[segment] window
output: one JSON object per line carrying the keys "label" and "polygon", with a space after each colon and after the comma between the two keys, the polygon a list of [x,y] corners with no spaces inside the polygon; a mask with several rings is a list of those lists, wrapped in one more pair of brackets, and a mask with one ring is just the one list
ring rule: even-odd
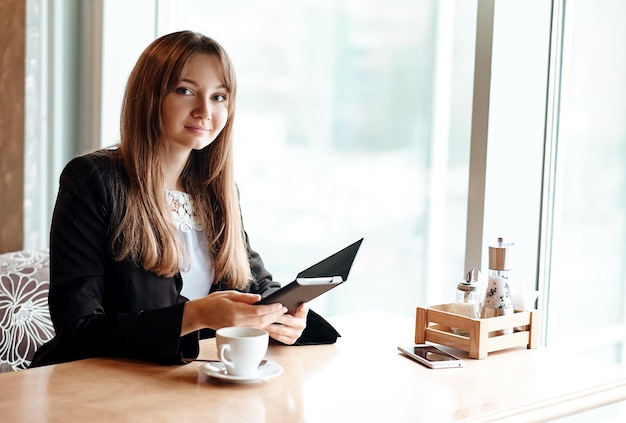
{"label": "window", "polygon": [[554,200],[550,233],[552,245],[550,262],[548,340],[556,346],[576,346],[576,350],[589,350],[590,355],[626,362],[626,247],[626,122],[623,117],[626,106],[626,30],[622,24],[626,11],[626,4],[618,0],[598,2],[589,0],[565,2],[559,36],[561,40],[561,80],[554,100],[558,115],[558,127],[553,130],[557,152],[554,162]]}
{"label": "window", "polygon": [[453,298],[456,282],[463,277],[468,160],[476,2],[402,1],[349,2],[337,1],[233,1],[209,7],[202,0],[160,2],[162,9],[160,34],[188,28],[209,35],[224,45],[234,62],[239,82],[236,124],[236,169],[246,227],[253,247],[257,249],[277,280],[288,282],[299,272],[360,237],[365,238],[347,284],[311,304],[328,315],[366,308],[379,308],[413,314],[416,306],[432,299]]}
{"label": "window", "polygon": [[[28,1],[29,55],[27,86],[27,172],[42,183],[26,185],[26,248],[45,247],[56,180],[64,162],[87,147],[75,134],[99,134],[101,146],[117,143],[118,118],[124,83],[140,51],[157,35],[185,28],[200,31],[220,41],[231,54],[240,80],[236,129],[236,169],[245,221],[253,247],[259,251],[277,280],[287,282],[305,267],[362,236],[366,238],[347,284],[311,304],[316,310],[328,315],[373,308],[413,315],[416,306],[452,302],[456,283],[468,269],[465,246],[473,98],[488,97],[489,118],[481,252],[478,267],[487,271],[487,243],[499,235],[515,240],[515,279],[527,289],[540,289],[545,344],[568,347],[610,360],[626,361],[626,279],[623,267],[625,252],[626,125],[622,116],[626,106],[626,32],[621,21],[626,9],[620,0],[553,0],[467,1],[463,0],[289,1],[285,0],[212,2],[196,0],[140,0],[133,2],[103,0],[78,9],[76,1],[48,9],[42,0]],[[92,40],[91,73],[95,92],[101,95],[86,129],[75,123],[85,108],[65,103],[78,73],[78,39]],[[491,53],[490,93],[474,92],[474,56],[477,50]],[[491,29],[491,22],[477,22],[477,8],[494,6],[493,45],[475,44],[477,30]],[[76,37],[80,12],[101,25],[85,25],[82,31],[91,37]]]}

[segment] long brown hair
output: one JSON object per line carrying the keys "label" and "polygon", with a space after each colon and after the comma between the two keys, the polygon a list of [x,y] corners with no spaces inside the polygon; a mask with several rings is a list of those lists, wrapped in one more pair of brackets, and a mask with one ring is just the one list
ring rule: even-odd
{"label": "long brown hair", "polygon": [[192,151],[181,176],[182,187],[192,198],[196,212],[205,230],[214,265],[215,283],[222,281],[229,287],[242,289],[251,279],[251,275],[233,171],[232,131],[235,112],[236,79],[230,58],[220,44],[208,37],[191,31],[183,31],[162,36],[150,44],[142,53],[128,79],[121,112],[121,134],[120,151],[124,166],[129,176],[129,189],[126,195],[125,206],[119,225],[114,232],[113,241],[118,246],[116,260],[130,259],[145,269],[163,276],[172,276],[178,272],[184,259],[182,242],[171,221],[165,198],[164,175],[160,163],[168,148],[162,123],[161,106],[165,95],[175,89],[185,66],[194,55],[205,54],[216,56],[221,64],[224,85],[229,94],[227,123],[215,140],[207,148]]}

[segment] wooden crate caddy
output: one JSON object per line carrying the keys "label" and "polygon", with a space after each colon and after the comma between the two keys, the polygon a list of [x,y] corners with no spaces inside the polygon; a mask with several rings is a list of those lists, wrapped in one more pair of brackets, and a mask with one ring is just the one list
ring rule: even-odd
{"label": "wooden crate caddy", "polygon": [[[517,311],[510,315],[481,319],[471,318],[451,313],[454,304],[442,304],[425,308],[417,307],[416,314],[415,343],[422,344],[428,341],[468,352],[470,358],[479,359],[487,358],[488,353],[514,347],[525,346],[529,349],[537,348],[539,344],[539,334],[540,322],[538,310],[524,311]],[[509,328],[517,328],[513,333],[496,336],[496,332]],[[451,327],[458,328],[469,333],[469,336],[458,335],[452,332]]]}

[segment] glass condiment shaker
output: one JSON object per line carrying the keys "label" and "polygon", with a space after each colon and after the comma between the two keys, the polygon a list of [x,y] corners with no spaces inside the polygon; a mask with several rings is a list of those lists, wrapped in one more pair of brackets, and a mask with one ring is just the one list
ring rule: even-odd
{"label": "glass condiment shaker", "polygon": [[[481,300],[478,280],[480,272],[473,268],[466,275],[466,279],[458,283],[456,293],[456,300],[453,307],[453,313],[472,318],[480,318],[480,304]],[[451,328],[456,335],[469,336],[468,331],[458,328]]]}

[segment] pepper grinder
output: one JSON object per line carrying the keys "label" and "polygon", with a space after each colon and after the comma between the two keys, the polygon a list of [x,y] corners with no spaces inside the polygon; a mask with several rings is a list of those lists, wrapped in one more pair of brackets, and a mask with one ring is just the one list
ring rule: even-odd
{"label": "pepper grinder", "polygon": [[[510,284],[512,264],[512,248],[515,244],[510,241],[506,241],[502,238],[498,238],[496,243],[492,243],[489,247],[489,260],[488,281],[482,310],[481,314],[481,318],[487,318],[513,314],[514,310],[512,301]],[[512,334],[513,328],[507,328],[496,332],[496,335]]]}

